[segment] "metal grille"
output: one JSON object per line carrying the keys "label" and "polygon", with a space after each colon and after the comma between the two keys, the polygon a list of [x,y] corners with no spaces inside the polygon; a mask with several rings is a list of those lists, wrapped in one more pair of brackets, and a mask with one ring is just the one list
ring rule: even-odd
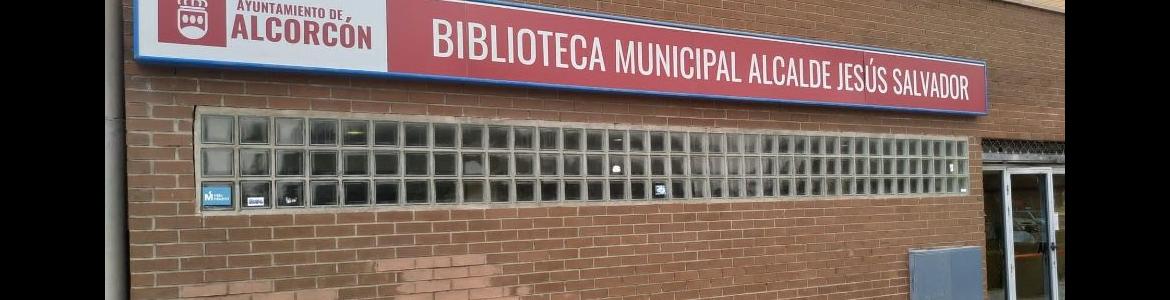
{"label": "metal grille", "polygon": [[1048,141],[1020,140],[998,139],[983,139],[981,144],[982,148],[984,161],[1025,162],[1060,163],[1064,163],[1065,155],[1065,146],[1064,142]]}
{"label": "metal grille", "polygon": [[984,153],[1009,154],[1029,154],[1052,155],[1064,155],[1065,146],[1063,142],[1045,141],[1019,140],[993,139],[983,139],[982,146]]}

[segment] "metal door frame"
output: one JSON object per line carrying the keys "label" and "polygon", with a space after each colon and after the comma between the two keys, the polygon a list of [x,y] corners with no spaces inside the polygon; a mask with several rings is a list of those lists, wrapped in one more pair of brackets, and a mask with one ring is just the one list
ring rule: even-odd
{"label": "metal door frame", "polygon": [[1002,191],[1004,222],[1004,233],[1005,241],[1004,246],[1007,274],[1005,294],[1007,300],[1016,300],[1016,286],[1014,244],[1014,227],[1011,192],[1011,175],[1036,174],[1045,175],[1045,209],[1047,217],[1047,232],[1049,247],[1045,247],[1045,257],[1049,270],[1047,281],[1050,299],[1059,299],[1059,291],[1055,249],[1051,248],[1055,246],[1055,232],[1059,221],[1056,216],[1054,207],[1053,180],[1053,173],[1064,174],[1063,167],[1058,172],[1051,167],[1007,167],[1002,170]]}

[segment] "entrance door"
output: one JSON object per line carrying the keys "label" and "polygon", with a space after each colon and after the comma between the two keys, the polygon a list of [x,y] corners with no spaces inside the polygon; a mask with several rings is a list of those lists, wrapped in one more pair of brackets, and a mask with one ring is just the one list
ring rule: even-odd
{"label": "entrance door", "polygon": [[[988,249],[989,295],[994,299],[1020,300],[1063,299],[1063,252],[1064,234],[1062,220],[1064,209],[1064,174],[1053,174],[1052,168],[1008,168],[999,174],[988,172],[985,177],[988,195],[985,199],[988,213]],[[1001,192],[1000,197],[992,196],[993,192]],[[1003,280],[998,285],[990,280]],[[994,187],[994,183],[1000,183],[999,189]]]}

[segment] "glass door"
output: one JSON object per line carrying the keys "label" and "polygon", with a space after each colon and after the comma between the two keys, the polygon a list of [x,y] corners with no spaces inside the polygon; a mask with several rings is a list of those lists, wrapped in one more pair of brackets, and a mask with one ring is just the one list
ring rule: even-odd
{"label": "glass door", "polygon": [[[1063,229],[1057,233],[1059,218],[1055,215],[1058,208],[1054,203],[1053,188],[1053,173],[1051,168],[1010,168],[1005,170],[1002,182],[1004,192],[1002,205],[1003,211],[1004,255],[1007,267],[1006,282],[1008,299],[1027,300],[1036,300],[1061,299],[1057,268],[1057,261],[1064,256],[1057,257],[1058,246],[1063,243]],[[1061,175],[1061,193],[1063,196],[1063,175]],[[1059,210],[1063,213],[1063,205],[1059,205]]]}

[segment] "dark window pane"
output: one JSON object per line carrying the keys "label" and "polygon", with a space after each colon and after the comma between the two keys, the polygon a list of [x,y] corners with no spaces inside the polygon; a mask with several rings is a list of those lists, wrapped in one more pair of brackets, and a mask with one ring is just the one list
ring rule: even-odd
{"label": "dark window pane", "polygon": [[745,159],[744,170],[746,175],[756,176],[760,175],[759,170],[760,159],[757,157],[749,157]]}
{"label": "dark window pane", "polygon": [[202,173],[206,176],[229,176],[233,174],[233,164],[234,160],[233,155],[233,149],[229,148],[212,148],[210,149],[202,149]]}
{"label": "dark window pane", "polygon": [[780,153],[792,153],[792,145],[794,137],[792,136],[780,136],[778,140],[778,144],[777,148]]}
{"label": "dark window pane", "polygon": [[641,152],[646,150],[645,141],[645,131],[629,131],[629,147],[630,151],[634,151]]}
{"label": "dark window pane", "polygon": [[[435,175],[444,176],[451,176],[456,175],[457,158],[455,153],[433,153]],[[438,196],[438,191],[435,192]]]}
{"label": "dark window pane", "polygon": [[686,157],[682,156],[670,156],[671,172],[672,175],[686,175],[685,164]]}
{"label": "dark window pane", "polygon": [[868,163],[866,159],[864,158],[855,158],[853,160],[855,168],[854,170],[856,174],[861,175],[867,175],[866,167]]}
{"label": "dark window pane", "polygon": [[825,165],[825,173],[828,174],[833,175],[831,174],[836,174],[837,166],[837,159],[835,158],[826,158]]}
{"label": "dark window pane", "polygon": [[285,175],[289,176],[304,175],[304,152],[300,150],[277,150],[277,155],[276,159],[277,167],[277,175]]}
{"label": "dark window pane", "polygon": [[427,124],[423,123],[403,123],[404,131],[404,146],[411,147],[426,147],[428,134],[427,131]]}
{"label": "dark window pane", "polygon": [[553,201],[558,200],[558,184],[554,181],[542,181],[540,185],[541,197],[541,201]]}
{"label": "dark window pane", "polygon": [[508,181],[491,181],[491,202],[508,202],[510,194]]}
{"label": "dark window pane", "polygon": [[259,176],[268,175],[268,150],[250,149],[240,149],[240,175],[245,176]]}
{"label": "dark window pane", "polygon": [[723,175],[723,157],[708,157],[708,170],[710,175]]}
{"label": "dark window pane", "polygon": [[334,181],[313,181],[311,184],[312,204],[315,206],[321,206],[338,205],[338,183]]}
{"label": "dark window pane", "polygon": [[484,167],[483,154],[469,154],[465,153],[463,156],[463,160],[462,164],[463,170],[463,175],[484,175]]}
{"label": "dark window pane", "polygon": [[775,180],[771,179],[765,179],[762,181],[763,195],[767,197],[772,197],[777,196],[777,191],[776,187]]}
{"label": "dark window pane", "polygon": [[434,147],[447,148],[451,148],[455,147],[456,141],[456,125],[452,124],[433,124],[434,136]]}
{"label": "dark window pane", "polygon": [[356,152],[348,152],[344,152],[344,175],[368,175],[368,152],[364,151]]}
{"label": "dark window pane", "polygon": [[609,171],[610,176],[621,176],[626,174],[628,169],[625,162],[625,155],[609,155]]}
{"label": "dark window pane", "polygon": [[426,153],[409,153],[405,153],[404,159],[405,165],[405,174],[409,176],[414,175],[428,175],[428,161],[429,155]]}
{"label": "dark window pane", "polygon": [[666,132],[650,132],[650,147],[651,151],[656,152],[660,152],[665,151],[665,144],[666,146],[665,138]]}
{"label": "dark window pane", "polygon": [[669,188],[666,182],[660,181],[654,181],[652,184],[651,197],[654,199],[666,199],[669,193]]}
{"label": "dark window pane", "polygon": [[792,195],[793,190],[792,189],[792,180],[786,179],[780,179],[779,184],[778,195],[783,196],[788,196]]}
{"label": "dark window pane", "polygon": [[608,130],[609,138],[609,151],[624,151],[626,138],[625,136],[626,132],[618,130]]}
{"label": "dark window pane", "polygon": [[604,162],[603,163],[604,156],[598,155],[588,155],[587,160],[586,167],[587,175],[603,175],[605,171]]}
{"label": "dark window pane", "polygon": [[477,125],[461,125],[461,144],[463,148],[482,149],[484,144],[483,141],[484,131],[483,126]]}
{"label": "dark window pane", "polygon": [[337,144],[337,139],[338,125],[337,120],[325,119],[315,119],[310,121],[310,143],[316,145],[332,145]]}
{"label": "dark window pane", "polygon": [[708,134],[708,148],[709,152],[716,153],[723,153],[723,134]]}
{"label": "dark window pane", "polygon": [[762,143],[762,152],[767,153],[776,153],[777,151],[776,142],[779,136],[769,135],[764,135]]}
{"label": "dark window pane", "polygon": [[651,175],[666,175],[665,164],[666,166],[666,158],[664,157],[656,156],[651,158]]}
{"label": "dark window pane", "polygon": [[582,190],[582,186],[581,182],[577,181],[565,181],[564,184],[565,196],[565,200],[581,200]]}
{"label": "dark window pane", "polygon": [[508,136],[509,128],[507,127],[491,126],[493,127],[489,127],[488,138],[488,144],[490,148],[497,149],[506,149],[508,146]]}
{"label": "dark window pane", "polygon": [[398,145],[398,122],[375,122],[375,128],[374,135],[375,145]]}
{"label": "dark window pane", "polygon": [[684,152],[687,150],[686,143],[687,139],[686,138],[686,133],[682,132],[669,132],[670,140],[670,151],[675,152]]}
{"label": "dark window pane", "polygon": [[337,164],[338,166],[337,155],[338,155],[336,151],[313,151],[311,154],[311,175],[337,175]]}
{"label": "dark window pane", "polygon": [[269,117],[260,117],[242,116],[239,118],[240,132],[240,140],[241,144],[267,144],[269,141]]}
{"label": "dark window pane", "polygon": [[895,141],[897,150],[897,155],[907,155],[908,146],[909,146],[908,140],[904,139],[898,139]]}
{"label": "dark window pane", "polygon": [[540,175],[558,175],[557,168],[557,160],[558,156],[555,154],[540,154]]}
{"label": "dark window pane", "polygon": [[625,200],[625,185],[624,181],[609,181],[609,196],[611,200]]}
{"label": "dark window pane", "polygon": [[410,204],[429,203],[429,192],[426,181],[407,181],[405,184],[405,189],[406,203]]}
{"label": "dark window pane", "polygon": [[825,194],[823,190],[824,182],[825,181],[821,178],[813,178],[811,182],[812,190],[813,190],[812,195],[821,195]]}
{"label": "dark window pane", "polygon": [[599,151],[603,150],[604,142],[604,130],[587,130],[586,139],[587,150],[592,151]]}
{"label": "dark window pane", "polygon": [[484,182],[476,180],[464,180],[463,183],[463,192],[464,202],[484,202]]}
{"label": "dark window pane", "polygon": [[837,153],[845,155],[853,154],[852,146],[853,144],[853,138],[849,137],[842,137],[837,140]]}
{"label": "dark window pane", "polygon": [[723,180],[718,180],[712,179],[714,180],[710,180],[710,183],[708,191],[710,198],[722,198],[724,195],[723,184]]}
{"label": "dark window pane", "polygon": [[637,176],[643,176],[649,174],[646,166],[648,157],[644,156],[630,156],[630,174]]}
{"label": "dark window pane", "polygon": [[233,143],[233,136],[235,119],[230,116],[204,115],[202,121],[202,141],[205,143],[221,143],[228,144]]}
{"label": "dark window pane", "polygon": [[271,181],[241,181],[241,202],[245,208],[271,208]]}
{"label": "dark window pane", "polygon": [[557,149],[558,132],[557,128],[540,128],[539,130],[540,150],[553,150]]}
{"label": "dark window pane", "polygon": [[343,145],[368,145],[368,121],[343,121]]}
{"label": "dark window pane", "polygon": [[376,152],[375,157],[375,174],[380,175],[397,175],[399,166],[399,155],[397,151],[390,151],[388,152]]}
{"label": "dark window pane", "polygon": [[564,175],[569,176],[577,176],[581,175],[581,155],[573,155],[567,154],[563,156]]}
{"label": "dark window pane", "polygon": [[521,202],[529,202],[534,201],[535,197],[535,186],[534,182],[530,181],[517,181],[515,185],[516,189],[516,201]]}
{"label": "dark window pane", "polygon": [[701,133],[695,133],[693,132],[689,134],[690,138],[690,152],[695,153],[703,153],[705,149],[703,146],[703,142],[705,139],[705,134]]}
{"label": "dark window pane", "polygon": [[455,203],[457,191],[456,186],[456,181],[452,180],[434,180],[435,190],[435,203]]}
{"label": "dark window pane", "polygon": [[646,199],[646,193],[647,191],[646,186],[646,182],[642,180],[635,180],[630,183],[631,185],[631,199],[639,200]]}
{"label": "dark window pane", "polygon": [[807,166],[808,162],[808,158],[804,157],[797,157],[794,161],[794,173],[798,175],[808,175],[809,170]]}
{"label": "dark window pane", "polygon": [[808,195],[809,192],[807,186],[807,180],[806,180],[802,178],[799,178],[795,180],[795,184],[794,188],[798,196],[799,195]]}
{"label": "dark window pane", "polygon": [[277,206],[303,206],[304,204],[303,200],[304,192],[304,183],[299,181],[294,182],[277,182],[277,189],[278,197],[276,201]]}
{"label": "dark window pane", "polygon": [[705,181],[700,179],[696,179],[691,181],[691,198],[702,198],[706,197],[705,191],[707,186]]}
{"label": "dark window pane", "polygon": [[727,164],[728,174],[732,176],[738,176],[743,174],[742,167],[741,169],[742,163],[742,158],[738,157],[728,157],[727,160]]}
{"label": "dark window pane", "polygon": [[794,142],[793,140],[794,148],[794,152],[800,154],[804,154],[809,153],[810,150],[808,146],[808,138],[810,137],[804,136],[794,136]]}
{"label": "dark window pane", "polygon": [[727,149],[728,153],[740,153],[742,152],[740,140],[741,136],[740,134],[727,134],[726,139]]}
{"label": "dark window pane", "polygon": [[282,145],[300,145],[304,144],[304,120],[297,118],[279,118],[275,119],[277,139],[277,144]]}
{"label": "dark window pane", "polygon": [[728,191],[729,197],[734,198],[739,198],[744,196],[743,192],[741,187],[742,181],[737,179],[733,179],[728,181]]}
{"label": "dark window pane", "polygon": [[587,190],[588,200],[603,200],[604,190],[604,182],[598,181],[591,181],[587,183]]}
{"label": "dark window pane", "polygon": [[743,138],[744,152],[751,154],[754,153],[758,153],[758,143],[759,135],[744,135]]}
{"label": "dark window pane", "polygon": [[824,153],[823,146],[824,138],[819,136],[810,137],[809,146],[810,150],[812,154],[819,154]]}
{"label": "dark window pane", "polygon": [[369,204],[369,183],[364,181],[356,181],[350,182],[348,181],[343,183],[344,187],[344,196],[343,200],[345,205],[364,205]]}
{"label": "dark window pane", "polygon": [[760,179],[748,179],[744,181],[746,184],[745,197],[760,197],[760,191],[759,187],[760,183]]}
{"label": "dark window pane", "polygon": [[533,164],[534,154],[528,153],[516,153],[515,156],[515,175],[533,175]]}
{"label": "dark window pane", "polygon": [[824,158],[818,158],[820,157],[816,158],[812,158],[810,168],[812,174],[814,175],[818,175],[823,174],[823,168]]}
{"label": "dark window pane", "polygon": [[514,127],[513,129],[514,149],[533,149],[533,128],[529,127]]}
{"label": "dark window pane", "polygon": [[378,181],[375,186],[375,204],[397,204],[399,201],[399,181]]}
{"label": "dark window pane", "polygon": [[762,161],[762,173],[766,176],[774,175],[778,175],[780,173],[776,167],[777,162],[779,158],[773,157],[765,157]]}
{"label": "dark window pane", "polygon": [[792,168],[793,162],[793,158],[786,156],[784,157],[780,157],[778,161],[778,170],[780,175],[788,175],[793,174]]}
{"label": "dark window pane", "polygon": [[490,153],[489,156],[490,175],[509,175],[508,171],[509,165],[508,161],[509,155],[505,153]]}
{"label": "dark window pane", "polygon": [[563,134],[563,144],[564,150],[569,151],[581,151],[581,129],[564,129]]}
{"label": "dark window pane", "polygon": [[671,183],[671,199],[685,199],[686,197],[685,193],[686,183],[684,180],[673,180]]}
{"label": "dark window pane", "polygon": [[699,176],[703,175],[705,167],[707,164],[703,156],[690,156],[690,174]]}

